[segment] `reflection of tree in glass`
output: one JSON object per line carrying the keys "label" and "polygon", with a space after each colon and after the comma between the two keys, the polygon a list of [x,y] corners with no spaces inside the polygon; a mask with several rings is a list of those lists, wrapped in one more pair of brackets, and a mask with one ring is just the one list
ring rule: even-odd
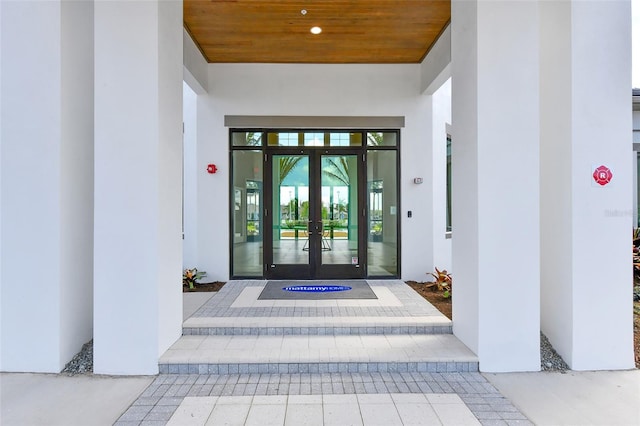
{"label": "reflection of tree in glass", "polygon": [[383,144],[383,133],[367,133],[368,145],[377,146],[382,146]]}
{"label": "reflection of tree in glass", "polygon": [[307,201],[303,201],[300,206],[300,217],[304,218],[308,218],[309,216],[309,202]]}
{"label": "reflection of tree in glass", "polygon": [[346,157],[328,158],[326,159],[328,166],[323,171],[326,175],[335,179],[342,183],[346,186],[349,186],[350,179],[349,178],[349,164]]}
{"label": "reflection of tree in glass", "polygon": [[262,133],[258,132],[259,133],[253,132],[247,132],[246,134],[246,138],[247,146],[258,146],[262,144],[261,140],[262,136]]}
{"label": "reflection of tree in glass", "polygon": [[383,189],[383,181],[381,180],[370,181],[370,186],[372,190],[379,189]]}
{"label": "reflection of tree in glass", "polygon": [[280,183],[282,183],[285,179],[295,168],[299,162],[303,157],[298,156],[296,157],[279,157],[279,175]]}

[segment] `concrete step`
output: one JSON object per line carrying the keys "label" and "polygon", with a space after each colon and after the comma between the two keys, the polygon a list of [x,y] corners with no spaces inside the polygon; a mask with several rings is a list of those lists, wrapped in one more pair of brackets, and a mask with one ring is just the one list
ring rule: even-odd
{"label": "concrete step", "polygon": [[432,315],[430,316],[383,317],[237,317],[192,317],[186,320],[183,325],[183,335],[320,335],[363,335],[440,334],[452,334],[452,324],[450,320],[442,315]]}
{"label": "concrete step", "polygon": [[413,335],[293,335],[183,336],[159,359],[160,374],[225,374],[280,373],[291,374],[308,373],[355,372],[458,372],[478,371],[478,358],[453,335]]}

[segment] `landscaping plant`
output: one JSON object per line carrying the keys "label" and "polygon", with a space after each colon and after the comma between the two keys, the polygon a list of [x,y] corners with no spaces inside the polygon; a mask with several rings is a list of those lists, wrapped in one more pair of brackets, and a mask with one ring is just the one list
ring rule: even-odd
{"label": "landscaping plant", "polygon": [[449,298],[451,295],[452,279],[451,274],[448,273],[447,270],[440,270],[436,267],[434,272],[427,273],[435,278],[435,282],[428,283],[427,287],[437,287],[437,290],[442,292],[442,296],[445,298]]}
{"label": "landscaping plant", "polygon": [[192,269],[185,269],[183,272],[183,285],[188,287],[192,290],[196,284],[198,280],[207,275],[205,271],[198,271],[196,267]]}

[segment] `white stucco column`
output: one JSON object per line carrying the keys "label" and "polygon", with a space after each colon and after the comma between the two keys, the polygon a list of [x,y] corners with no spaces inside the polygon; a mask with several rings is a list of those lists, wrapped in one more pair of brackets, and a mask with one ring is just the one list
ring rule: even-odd
{"label": "white stucco column", "polygon": [[1,107],[0,145],[1,155],[1,244],[0,371],[59,372],[92,336],[93,164],[93,2],[52,1],[0,1]]}
{"label": "white stucco column", "polygon": [[182,318],[181,271],[182,73],[182,3],[178,1],[121,1],[117,2],[95,2],[95,270],[94,372],[111,374],[157,374],[157,359],[180,335]]}
{"label": "white stucco column", "polygon": [[452,208],[453,288],[454,333],[478,355],[482,372],[539,370],[539,249],[539,97],[538,92],[539,62],[538,57],[539,35],[537,2],[453,0],[452,5],[452,139],[453,204]]}
{"label": "white stucco column", "polygon": [[[579,1],[541,2],[541,251],[542,255],[541,312],[542,330],[572,369],[580,370],[633,368],[632,286],[631,237],[634,215],[632,191],[631,86],[631,13],[629,1]],[[593,181],[593,169],[601,164],[611,169],[614,176],[609,184],[602,186]]]}

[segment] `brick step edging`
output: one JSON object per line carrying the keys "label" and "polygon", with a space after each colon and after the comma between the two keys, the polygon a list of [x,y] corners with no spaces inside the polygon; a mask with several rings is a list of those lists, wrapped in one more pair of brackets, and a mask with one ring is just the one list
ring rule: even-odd
{"label": "brick step edging", "polygon": [[443,325],[439,326],[412,326],[386,327],[183,327],[183,335],[233,335],[237,336],[242,335],[379,335],[424,334],[428,335],[437,334],[452,334],[452,325]]}
{"label": "brick step edging", "polygon": [[343,373],[388,372],[424,372],[443,373],[466,372],[478,372],[479,366],[477,361],[467,362],[463,361],[447,362],[428,361],[424,362],[329,362],[307,363],[258,363],[254,364],[244,363],[225,363],[219,364],[197,363],[173,364],[159,363],[159,374],[290,374],[313,373]]}

